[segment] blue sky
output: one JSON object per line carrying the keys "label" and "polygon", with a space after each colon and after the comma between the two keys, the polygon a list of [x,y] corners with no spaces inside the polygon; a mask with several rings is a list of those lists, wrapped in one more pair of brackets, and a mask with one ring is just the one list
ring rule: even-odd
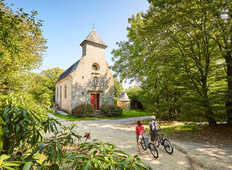
{"label": "blue sky", "polygon": [[106,50],[106,58],[109,64],[112,65],[111,56],[111,50],[117,48],[116,43],[118,41],[125,40],[127,33],[126,27],[128,26],[128,19],[131,15],[141,11],[146,11],[148,8],[148,2],[145,0],[5,0],[9,4],[14,3],[13,9],[22,8],[27,12],[30,12],[31,10],[35,10],[39,12],[38,18],[44,21],[44,25],[42,28],[44,37],[47,39],[47,44],[48,48],[43,57],[43,64],[40,70],[56,67],[66,69],[81,57],[81,48],[79,44],[82,42],[92,29],[94,23],[96,30],[103,40],[108,46]]}

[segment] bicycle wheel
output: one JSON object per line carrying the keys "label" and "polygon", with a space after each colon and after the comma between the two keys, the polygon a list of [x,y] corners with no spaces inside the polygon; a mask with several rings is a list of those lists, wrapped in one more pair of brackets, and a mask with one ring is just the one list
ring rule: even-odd
{"label": "bicycle wheel", "polygon": [[149,149],[154,158],[157,159],[159,157],[157,148],[155,147],[153,143],[150,143],[149,145]]}
{"label": "bicycle wheel", "polygon": [[173,152],[173,147],[171,143],[168,139],[164,139],[163,144],[164,148],[167,153],[171,155]]}
{"label": "bicycle wheel", "polygon": [[140,144],[143,150],[146,150],[147,148],[145,141],[145,138],[142,138],[140,142]]}

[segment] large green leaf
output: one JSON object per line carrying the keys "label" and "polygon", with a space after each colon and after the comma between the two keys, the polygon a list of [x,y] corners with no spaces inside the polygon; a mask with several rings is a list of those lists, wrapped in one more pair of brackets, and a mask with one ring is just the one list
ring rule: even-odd
{"label": "large green leaf", "polygon": [[23,168],[23,170],[30,170],[30,169],[32,166],[32,162],[29,162],[25,163],[25,164]]}
{"label": "large green leaf", "polygon": [[91,164],[91,160],[87,161],[87,162],[84,167],[84,170],[89,170],[89,168]]}

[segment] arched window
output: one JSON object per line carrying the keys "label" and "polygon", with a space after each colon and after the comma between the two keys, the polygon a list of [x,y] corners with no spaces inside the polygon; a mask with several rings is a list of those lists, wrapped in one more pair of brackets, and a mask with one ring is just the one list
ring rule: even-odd
{"label": "arched window", "polygon": [[92,65],[92,70],[96,71],[100,69],[100,68],[99,64],[95,63]]}

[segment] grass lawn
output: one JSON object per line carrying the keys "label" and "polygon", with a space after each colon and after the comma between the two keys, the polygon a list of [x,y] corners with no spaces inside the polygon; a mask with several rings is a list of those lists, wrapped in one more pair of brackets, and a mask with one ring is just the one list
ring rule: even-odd
{"label": "grass lawn", "polygon": [[143,116],[147,116],[152,115],[152,113],[146,112],[135,110],[123,110],[123,112],[121,116],[113,117],[99,117],[101,118],[95,117],[76,117],[72,115],[63,115],[58,113],[54,113],[50,111],[49,112],[58,117],[62,119],[69,120],[69,121],[73,121],[90,120],[95,120],[110,119],[114,119],[127,118]]}
{"label": "grass lawn", "polygon": [[50,112],[51,113],[57,117],[58,117],[65,120],[74,121],[89,120],[97,120],[106,119],[107,117],[106,118],[102,117],[103,118],[91,117],[78,117],[71,115],[63,115],[58,113]]}
{"label": "grass lawn", "polygon": [[[184,122],[174,121],[158,121],[159,124],[161,129],[159,131],[160,133],[169,134],[174,134],[180,132],[194,131],[199,130],[203,128],[203,125],[199,125],[195,123]],[[152,119],[147,119],[143,121],[143,125],[146,125],[146,130],[149,130],[149,126],[148,125],[151,120]]]}
{"label": "grass lawn", "polygon": [[128,118],[133,117],[146,116],[150,116],[153,114],[150,112],[146,112],[135,110],[123,110],[123,114],[119,117],[116,118]]}
{"label": "grass lawn", "polygon": [[213,127],[209,127],[208,125],[199,123],[179,122],[177,123],[179,124],[173,123],[169,123],[169,125],[168,126],[161,123],[161,128],[160,133],[164,133],[165,134],[169,137],[175,139],[186,141],[191,141],[195,142],[208,143],[216,145],[230,145],[231,147],[232,135],[232,127],[229,126],[225,124],[219,124]]}
{"label": "grass lawn", "polygon": [[162,133],[169,134],[173,134],[178,132],[182,132],[195,131],[199,130],[203,128],[204,127],[196,124],[188,124],[184,123],[182,124],[177,125],[169,126],[168,127],[164,125],[163,124],[163,127],[161,123],[161,128],[160,132]]}

